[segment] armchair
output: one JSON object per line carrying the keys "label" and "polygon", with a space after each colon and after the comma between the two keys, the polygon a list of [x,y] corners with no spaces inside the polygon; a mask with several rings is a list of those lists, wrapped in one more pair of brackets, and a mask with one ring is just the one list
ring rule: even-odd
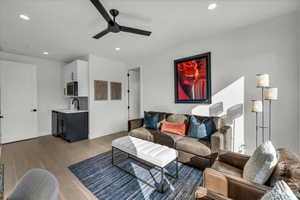
{"label": "armchair", "polygon": [[265,185],[256,184],[249,181],[243,179],[243,169],[246,163],[250,157],[248,156],[235,153],[222,151],[214,163],[211,168],[207,168],[204,172],[203,187],[210,191],[229,198],[237,200],[254,200],[259,199],[271,188]]}

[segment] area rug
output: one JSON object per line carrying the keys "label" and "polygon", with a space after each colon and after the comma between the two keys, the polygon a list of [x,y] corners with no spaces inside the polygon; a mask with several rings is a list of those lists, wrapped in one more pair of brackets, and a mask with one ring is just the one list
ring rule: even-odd
{"label": "area rug", "polygon": [[[202,179],[202,172],[186,165],[179,163],[179,177],[176,182],[170,176],[165,176],[165,184],[164,186],[166,191],[162,193],[157,192],[155,189],[140,181],[136,178],[125,172],[117,167],[112,165],[111,152],[107,152],[88,159],[72,165],[69,168],[82,183],[86,187],[100,200],[189,200],[194,199],[194,192],[201,183]],[[145,180],[149,183],[158,185],[160,181],[160,173],[154,166],[152,167],[142,164],[142,163],[132,159],[124,159],[125,156],[119,152],[114,157],[119,166],[136,175],[136,176]],[[166,171],[171,174],[176,174],[176,169],[175,164],[171,164],[167,167]]]}

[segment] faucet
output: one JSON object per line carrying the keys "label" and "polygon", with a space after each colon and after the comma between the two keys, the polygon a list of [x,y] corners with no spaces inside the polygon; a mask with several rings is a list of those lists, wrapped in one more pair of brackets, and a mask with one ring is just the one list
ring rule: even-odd
{"label": "faucet", "polygon": [[76,104],[76,109],[79,110],[80,110],[79,99],[75,98],[73,98],[72,103],[73,104],[77,103]]}

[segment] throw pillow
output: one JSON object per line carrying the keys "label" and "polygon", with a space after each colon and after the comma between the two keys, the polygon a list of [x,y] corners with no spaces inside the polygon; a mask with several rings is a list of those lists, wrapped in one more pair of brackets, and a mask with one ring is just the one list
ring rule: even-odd
{"label": "throw pillow", "polygon": [[143,127],[149,129],[156,129],[154,130],[158,129],[158,125],[159,115],[158,113],[152,115],[147,112],[144,112],[144,123]]}
{"label": "throw pillow", "polygon": [[188,119],[186,115],[182,114],[171,114],[173,115],[169,115],[167,118],[168,123],[169,122],[181,124],[187,123]]}
{"label": "throw pillow", "polygon": [[300,157],[295,153],[291,152],[288,150],[284,148],[279,148],[281,149],[277,149],[277,154],[278,162],[275,168],[271,177],[270,177],[268,185],[272,187],[274,187],[277,182],[281,180],[285,181],[285,182],[299,199],[300,199]]}
{"label": "throw pillow", "polygon": [[[289,186],[293,191],[293,187],[288,183],[297,181],[300,188],[300,176],[293,176],[292,178],[291,174],[296,174],[293,172],[298,171],[298,175],[299,174],[300,162],[300,157],[295,153],[288,151],[287,149],[281,148],[282,149],[277,149],[277,154],[278,162],[270,179],[270,181],[269,185],[272,187],[274,186],[276,182],[280,180],[284,180]],[[300,189],[299,187],[298,190]]]}
{"label": "throw pillow", "polygon": [[166,120],[166,113],[153,111],[150,111],[146,113],[149,113],[147,114],[153,115],[158,114],[159,116],[157,127],[159,129],[161,126],[162,121]]}
{"label": "throw pillow", "polygon": [[186,124],[182,124],[174,123],[165,121],[163,122],[162,123],[161,132],[166,132],[173,133],[183,136],[185,136],[186,128]]}
{"label": "throw pillow", "polygon": [[214,122],[212,118],[208,118],[203,120],[202,121],[197,119],[195,116],[191,116],[190,120],[190,124],[188,134],[188,136],[195,138],[207,140],[210,140],[211,135],[216,131],[216,128]]}
{"label": "throw pillow", "polygon": [[298,200],[298,199],[291,190],[287,184],[283,181],[278,181],[273,188],[262,197],[261,200]]}
{"label": "throw pillow", "polygon": [[276,151],[273,145],[270,141],[268,141],[263,144],[262,144],[258,147],[250,158],[245,165],[243,172],[243,178],[258,184],[265,184],[271,175],[277,163],[277,158]]}

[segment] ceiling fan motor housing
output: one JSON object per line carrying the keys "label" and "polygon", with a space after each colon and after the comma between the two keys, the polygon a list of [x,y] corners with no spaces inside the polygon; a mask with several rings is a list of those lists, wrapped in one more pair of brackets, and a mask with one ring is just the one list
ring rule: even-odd
{"label": "ceiling fan motor housing", "polygon": [[119,11],[116,9],[112,9],[109,11],[110,13],[114,18],[118,16],[119,15]]}

